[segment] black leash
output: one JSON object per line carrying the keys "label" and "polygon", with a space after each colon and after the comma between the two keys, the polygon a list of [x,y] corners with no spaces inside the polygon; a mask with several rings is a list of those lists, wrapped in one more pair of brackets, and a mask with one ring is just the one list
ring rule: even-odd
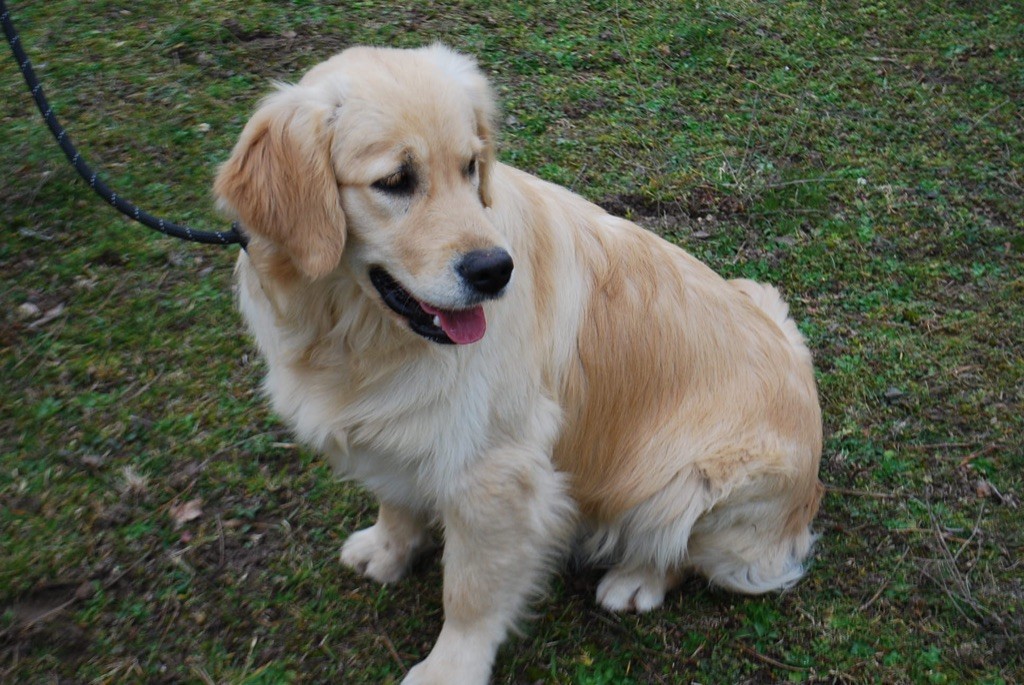
{"label": "black leash", "polygon": [[245,248],[249,240],[236,221],[227,232],[200,231],[154,216],[125,199],[112,190],[83,159],[72,143],[65,130],[58,121],[44,95],[43,90],[32,68],[30,61],[21,45],[20,38],[12,22],[4,0],[0,0],[0,21],[15,58],[39,110],[50,130],[66,156],[78,173],[98,195],[122,213],[140,223],[163,234],[184,240],[207,244],[238,244]]}

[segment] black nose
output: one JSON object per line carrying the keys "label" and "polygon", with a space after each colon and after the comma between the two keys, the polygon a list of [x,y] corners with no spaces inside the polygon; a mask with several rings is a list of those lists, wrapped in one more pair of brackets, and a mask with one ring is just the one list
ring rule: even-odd
{"label": "black nose", "polygon": [[492,296],[498,294],[509,282],[514,267],[512,258],[505,249],[497,248],[485,250],[477,250],[465,254],[455,268],[466,284],[479,294]]}

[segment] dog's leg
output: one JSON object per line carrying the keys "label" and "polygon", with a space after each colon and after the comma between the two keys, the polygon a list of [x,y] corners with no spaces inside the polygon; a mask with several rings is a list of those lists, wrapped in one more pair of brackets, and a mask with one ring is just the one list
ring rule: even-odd
{"label": "dog's leg", "polygon": [[562,481],[544,457],[519,450],[507,450],[480,464],[446,498],[441,510],[445,527],[444,574],[444,606],[445,620],[437,642],[427,658],[411,670],[402,685],[483,685],[488,682],[496,651],[510,627],[520,615],[530,598],[539,591],[549,568],[566,546],[573,520],[573,508]]}
{"label": "dog's leg", "polygon": [[712,505],[717,493],[709,493],[699,470],[680,472],[666,487],[630,511],[615,525],[612,539],[616,541],[620,549],[615,566],[608,571],[598,585],[596,599],[603,608],[615,612],[647,612],[662,606],[666,592],[680,582],[693,527],[704,511]]}
{"label": "dog's leg", "polygon": [[351,535],[342,547],[341,562],[360,574],[382,583],[393,583],[402,578],[428,537],[427,527],[423,519],[408,510],[381,502],[377,522],[372,526]]}
{"label": "dog's leg", "polygon": [[599,583],[597,591],[597,599],[600,605],[610,611],[643,613],[657,608],[663,603],[666,592],[678,582],[679,574],[672,572],[663,572],[649,566],[618,566],[608,571]]}

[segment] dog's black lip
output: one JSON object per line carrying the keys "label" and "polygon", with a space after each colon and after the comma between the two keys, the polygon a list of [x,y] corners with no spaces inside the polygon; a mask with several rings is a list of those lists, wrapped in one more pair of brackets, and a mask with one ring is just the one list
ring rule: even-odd
{"label": "dog's black lip", "polygon": [[424,311],[417,300],[395,279],[382,267],[377,266],[370,269],[369,276],[371,282],[381,297],[383,302],[393,311],[408,321],[410,330],[433,342],[441,344],[455,344],[444,331],[433,323],[433,316]]}

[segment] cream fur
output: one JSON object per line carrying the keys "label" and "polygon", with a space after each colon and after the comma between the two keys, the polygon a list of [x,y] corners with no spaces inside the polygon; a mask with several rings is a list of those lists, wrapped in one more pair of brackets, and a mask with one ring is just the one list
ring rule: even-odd
{"label": "cream fur", "polygon": [[[377,525],[349,537],[341,562],[381,582],[397,581],[437,523],[444,529],[444,626],[431,655],[409,672],[405,683],[485,683],[499,643],[575,538],[594,560],[613,566],[598,588],[598,602],[612,610],[653,610],[684,571],[696,570],[724,588],[752,594],[787,587],[798,579],[813,540],[808,527],[818,507],[821,424],[810,354],[776,289],[749,281],[725,281],[684,251],[558,187],[494,161],[494,106],[488,85],[472,61],[439,45],[417,50],[353,48],[312,69],[296,86],[282,86],[259,107],[214,186],[222,206],[243,220],[253,239],[237,265],[239,307],[268,365],[265,389],[276,411],[309,446],[325,454],[340,474],[363,483],[382,503]],[[483,304],[488,326],[484,338],[467,346],[441,346],[417,335],[383,303],[367,277],[371,266],[382,266],[419,300],[452,310],[468,306],[453,264],[462,254],[486,248],[506,249],[516,264],[503,296]],[[384,194],[372,185],[400,168],[413,169],[417,189],[408,195]]]}

